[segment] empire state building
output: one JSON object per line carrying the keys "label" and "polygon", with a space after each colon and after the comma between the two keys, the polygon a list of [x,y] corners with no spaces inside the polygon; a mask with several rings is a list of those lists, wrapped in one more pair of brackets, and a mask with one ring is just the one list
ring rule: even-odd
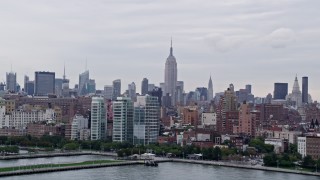
{"label": "empire state building", "polygon": [[164,90],[164,94],[165,96],[168,92],[171,96],[171,105],[174,106],[176,101],[176,94],[177,76],[177,64],[176,59],[173,55],[172,40],[171,41],[170,53],[166,61],[165,66],[165,73]]}

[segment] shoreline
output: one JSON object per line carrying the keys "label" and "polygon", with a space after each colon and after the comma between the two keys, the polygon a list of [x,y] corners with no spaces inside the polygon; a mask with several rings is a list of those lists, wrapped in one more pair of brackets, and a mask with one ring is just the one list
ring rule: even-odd
{"label": "shoreline", "polygon": [[48,173],[52,172],[65,171],[76,170],[87,169],[100,168],[107,167],[122,166],[137,165],[141,165],[145,164],[141,161],[134,161],[128,162],[129,161],[125,162],[107,163],[96,164],[88,165],[70,166],[58,167],[40,168],[23,170],[19,170],[6,172],[0,172],[0,177],[15,176],[33,174]]}
{"label": "shoreline", "polygon": [[288,169],[271,167],[263,166],[256,166],[240,164],[236,164],[219,161],[209,161],[197,160],[179,159],[172,159],[172,161],[170,162],[183,163],[198,164],[205,165],[218,166],[235,168],[244,169],[258,170],[265,171],[278,172],[283,173],[287,173],[303,175],[316,176],[320,177],[320,173],[312,172],[307,172],[303,171],[293,170]]}
{"label": "shoreline", "polygon": [[47,153],[31,154],[27,154],[7,156],[0,156],[0,160],[8,160],[21,159],[25,159],[42,158],[58,157],[65,156],[74,156],[89,155],[93,155],[110,156],[116,156],[116,154],[114,153],[110,153],[102,152],[104,153],[98,152],[59,152],[55,153]]}
{"label": "shoreline", "polygon": [[[184,163],[204,165],[217,166],[244,169],[256,170],[265,171],[296,174],[303,175],[316,176],[320,177],[320,173],[312,172],[307,172],[303,171],[280,168],[261,166],[250,165],[240,164],[236,164],[227,162],[217,161],[192,160],[188,159],[179,159],[171,158],[173,159],[163,158],[157,158],[153,160],[158,163],[164,163],[168,162],[175,163]],[[34,169],[20,170],[5,172],[0,172],[0,177],[9,176],[14,176],[31,174],[44,173],[60,171],[78,170],[85,169],[99,168],[108,167],[120,166],[139,165],[144,165],[144,160],[137,160],[135,161],[130,161],[111,163],[106,163],[86,165],[60,167],[38,168]],[[96,153],[87,153],[93,155],[106,155],[110,156],[110,154]],[[59,153],[54,155],[60,155]]]}

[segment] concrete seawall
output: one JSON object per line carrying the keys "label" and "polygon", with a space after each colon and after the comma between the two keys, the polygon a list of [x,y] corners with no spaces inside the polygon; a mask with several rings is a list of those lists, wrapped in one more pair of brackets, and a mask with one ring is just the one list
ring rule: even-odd
{"label": "concrete seawall", "polygon": [[74,166],[60,167],[44,168],[25,170],[20,170],[8,172],[2,172],[0,173],[0,177],[9,176],[25,175],[30,174],[44,173],[62,171],[76,170],[85,169],[99,168],[108,167],[119,166],[138,165],[142,165],[145,163],[142,161],[133,161],[129,162],[124,162],[110,163],[94,164],[90,165]]}
{"label": "concrete seawall", "polygon": [[[155,161],[159,163],[171,162],[178,163],[186,163],[206,165],[217,166],[229,167],[234,168],[238,168],[255,170],[270,171],[284,173],[288,173],[304,175],[319,176],[320,178],[320,173],[300,171],[298,170],[291,170],[287,169],[277,168],[262,166],[254,166],[242,164],[235,164],[227,162],[217,161],[190,160],[186,159],[180,159],[156,158]],[[41,168],[31,169],[25,170],[21,170],[6,172],[0,172],[0,177],[5,176],[11,176],[31,174],[42,173],[61,171],[77,170],[84,169],[98,168],[118,166],[139,165],[143,165],[145,161],[142,160],[138,161],[131,161],[111,163],[94,164],[90,165],[72,166],[59,167]],[[98,155],[105,155],[109,156],[113,154],[91,153],[80,153],[77,155],[93,155],[91,154]],[[53,156],[46,156],[49,157],[55,157]],[[70,153],[66,155],[70,155]]]}
{"label": "concrete seawall", "polygon": [[172,162],[185,163],[199,164],[206,165],[210,165],[219,166],[236,168],[249,169],[256,170],[269,171],[285,173],[290,173],[303,175],[320,176],[320,173],[312,172],[308,172],[296,170],[291,170],[287,169],[270,167],[262,166],[255,166],[240,164],[234,164],[226,162],[212,161],[195,160],[177,159],[172,159],[171,163]]}
{"label": "concrete seawall", "polygon": [[101,152],[103,153],[97,152],[67,152],[63,153],[55,153],[37,154],[32,154],[22,155],[4,156],[0,156],[0,160],[7,160],[20,159],[24,159],[41,158],[57,157],[64,156],[72,156],[89,155],[93,155],[110,156],[117,156],[117,154],[115,153]]}

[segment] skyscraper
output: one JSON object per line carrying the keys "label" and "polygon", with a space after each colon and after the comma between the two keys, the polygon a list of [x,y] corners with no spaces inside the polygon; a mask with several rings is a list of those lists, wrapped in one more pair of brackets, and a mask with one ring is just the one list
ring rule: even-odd
{"label": "skyscraper", "polygon": [[116,101],[113,102],[113,129],[112,140],[115,142],[126,142],[133,143],[133,111],[134,111],[133,107],[133,103],[131,99],[127,97],[118,97]]}
{"label": "skyscraper", "polygon": [[79,77],[79,88],[78,95],[82,96],[87,94],[88,93],[87,89],[87,85],[89,82],[89,72],[87,69],[86,71],[80,74]]}
{"label": "skyscraper", "polygon": [[308,77],[302,77],[302,103],[308,103]]}
{"label": "skyscraper", "polygon": [[87,84],[87,93],[91,94],[95,94],[96,92],[96,84],[94,79],[89,79],[88,83]]}
{"label": "skyscraper", "polygon": [[115,80],[113,82],[113,89],[112,100],[116,100],[118,96],[119,98],[121,95],[121,80],[119,79]]}
{"label": "skyscraper", "polygon": [[288,83],[274,83],[274,99],[280,99],[285,100],[287,95],[288,95]]}
{"label": "skyscraper", "polygon": [[29,76],[25,75],[24,78],[24,92],[27,92],[27,84],[29,80]]}
{"label": "skyscraper", "polygon": [[176,97],[175,95],[176,99],[175,102],[179,104],[180,105],[184,105],[183,102],[184,98],[183,100],[184,86],[184,82],[182,81],[177,81],[176,88]]}
{"label": "skyscraper", "polygon": [[55,81],[55,95],[56,93],[57,97],[61,97],[62,95],[62,89],[63,83],[63,79],[59,78],[56,78]]}
{"label": "skyscraper", "polygon": [[211,74],[210,77],[208,85],[208,93],[207,98],[208,96],[208,101],[214,100],[213,99],[213,85],[211,77]]}
{"label": "skyscraper", "polygon": [[195,91],[196,98],[195,96],[196,101],[207,101],[208,99],[208,89],[205,87],[197,87]]}
{"label": "skyscraper", "polygon": [[249,95],[250,93],[251,95],[252,86],[249,84],[248,83],[245,87],[245,88]]}
{"label": "skyscraper", "polygon": [[156,143],[158,139],[159,131],[159,130],[160,108],[157,97],[147,95],[145,96],[138,96],[137,98],[137,102],[134,103],[134,124],[133,128],[134,128],[133,144],[136,144],[147,145],[151,143]]}
{"label": "skyscraper", "polygon": [[113,89],[112,85],[105,85],[104,88],[104,98],[110,100],[112,99]]}
{"label": "skyscraper", "polygon": [[286,98],[288,101],[295,102],[295,106],[298,107],[300,107],[302,104],[302,93],[301,93],[297,77],[296,75],[292,91],[293,92],[289,94]]}
{"label": "skyscraper", "polygon": [[55,73],[53,72],[42,72],[39,71],[35,72],[35,95],[38,96],[46,96],[50,94],[55,94]]}
{"label": "skyscraper", "polygon": [[6,88],[7,90],[12,92],[16,92],[17,88],[16,75],[16,73],[10,72],[6,74]]}
{"label": "skyscraper", "polygon": [[102,97],[94,97],[92,98],[91,109],[91,140],[96,140],[105,139],[106,135],[106,110],[104,100]]}
{"label": "skyscraper", "polygon": [[134,82],[132,82],[132,83],[128,85],[128,95],[134,102],[136,99],[136,86]]}
{"label": "skyscraper", "polygon": [[162,93],[162,89],[158,87],[154,87],[156,88],[153,88],[153,90],[148,92],[149,95],[153,96],[158,98],[158,102],[160,107],[162,106],[162,98],[163,94]]}
{"label": "skyscraper", "polygon": [[64,72],[63,76],[62,89],[62,96],[65,97],[69,97],[70,94],[69,81],[70,83],[69,79],[66,78],[65,64],[64,66]]}
{"label": "skyscraper", "polygon": [[148,92],[148,79],[147,78],[143,78],[141,86],[141,95],[146,95]]}
{"label": "skyscraper", "polygon": [[165,73],[164,90],[164,94],[165,96],[168,92],[171,96],[171,105],[174,106],[175,106],[176,97],[175,97],[176,95],[175,90],[176,92],[177,76],[177,64],[176,59],[173,55],[172,41],[171,39],[171,44],[169,57],[167,59],[165,65]]}

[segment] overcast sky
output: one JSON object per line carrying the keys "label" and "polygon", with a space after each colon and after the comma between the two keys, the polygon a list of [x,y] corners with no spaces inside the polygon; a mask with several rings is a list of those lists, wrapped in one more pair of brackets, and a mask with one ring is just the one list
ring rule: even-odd
{"label": "overcast sky", "polygon": [[12,70],[18,74],[18,82],[23,85],[23,75],[28,75],[34,80],[34,71],[56,71],[56,77],[62,77],[64,61],[66,65],[66,76],[71,79],[71,85],[78,83],[78,75],[85,70],[85,60],[87,59],[90,78],[95,79],[99,90],[105,85],[110,85],[114,79],[120,78],[122,82],[122,91],[126,89],[128,84],[134,81],[139,92],[143,77],[147,77],[150,83],[158,84],[164,81],[164,67],[165,61],[169,54],[170,38],[173,38],[173,49],[178,65],[178,80],[184,80],[186,91],[193,90],[197,87],[207,86],[210,74],[213,80],[214,92],[220,92],[226,89],[230,83],[234,83],[235,89],[244,88],[245,84],[252,84],[255,96],[265,96],[269,93],[273,93],[273,82],[287,82],[291,92],[294,79],[297,73],[301,88],[301,76],[309,76],[309,91],[315,101],[320,98],[319,68],[320,64],[320,0],[172,0],[93,0],[56,0],[52,1],[40,0],[28,0],[22,1],[0,0],[0,74],[0,80],[5,82],[5,73],[9,71],[12,63]]}

